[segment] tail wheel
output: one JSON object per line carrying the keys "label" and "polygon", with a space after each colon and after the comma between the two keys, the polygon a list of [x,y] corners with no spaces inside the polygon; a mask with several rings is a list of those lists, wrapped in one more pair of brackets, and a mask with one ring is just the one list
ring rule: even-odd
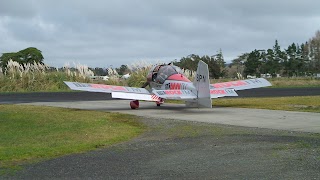
{"label": "tail wheel", "polygon": [[159,106],[164,103],[164,99],[161,98],[160,100],[156,102],[157,106]]}
{"label": "tail wheel", "polygon": [[137,100],[133,100],[135,101],[130,101],[130,105],[131,109],[135,109],[139,108],[139,101]]}

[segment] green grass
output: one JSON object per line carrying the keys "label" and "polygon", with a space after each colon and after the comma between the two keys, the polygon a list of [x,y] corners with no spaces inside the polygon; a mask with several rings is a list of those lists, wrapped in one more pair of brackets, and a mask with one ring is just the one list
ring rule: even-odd
{"label": "green grass", "polygon": [[[273,85],[267,88],[285,88],[302,87],[300,88],[309,87],[320,87],[320,79],[308,77],[292,77],[290,78],[286,77],[283,77],[279,78],[272,78],[266,79]],[[234,81],[234,79],[231,79],[225,78],[223,79],[211,79],[210,81],[212,84],[215,83],[223,82]]]}
{"label": "green grass", "polygon": [[115,113],[111,113],[71,109],[56,108],[50,107],[29,106],[19,105],[0,105],[0,170],[4,168],[11,168],[15,169],[19,165],[23,164],[74,153],[79,153],[114,144],[119,142],[126,141],[144,132],[145,127],[136,121],[136,117]]}
{"label": "green grass", "polygon": [[275,88],[298,87],[302,87],[300,88],[307,87],[320,87],[320,79],[313,78],[307,77],[304,78],[300,77],[296,77],[294,78],[276,78],[268,79],[271,83],[272,84],[271,88]]}
{"label": "green grass", "polygon": [[262,98],[225,98],[213,99],[213,105],[215,106],[226,107],[249,108],[262,109],[281,110],[294,111],[311,112],[315,112],[320,113],[320,96],[299,96],[295,97],[284,97]]}

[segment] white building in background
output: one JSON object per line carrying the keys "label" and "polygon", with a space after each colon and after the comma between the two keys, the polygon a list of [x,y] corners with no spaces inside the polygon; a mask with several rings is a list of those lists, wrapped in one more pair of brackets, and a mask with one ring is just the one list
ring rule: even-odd
{"label": "white building in background", "polygon": [[272,78],[272,75],[268,73],[266,74],[261,74],[261,77],[264,78]]}
{"label": "white building in background", "polygon": [[109,80],[109,76],[90,76],[91,79],[95,81],[96,80],[97,81],[101,80],[105,81]]}
{"label": "white building in background", "polygon": [[122,76],[123,79],[127,79],[130,78],[131,75],[128,73]]}
{"label": "white building in background", "polygon": [[[272,75],[268,73],[266,74],[260,74],[260,77],[265,78],[272,78]],[[247,78],[250,78],[248,79],[252,78],[256,78],[256,76],[248,75],[247,74]],[[276,74],[276,77],[279,78],[282,76],[280,74]]]}
{"label": "white building in background", "polygon": [[256,76],[248,75],[247,76],[248,79],[252,79],[256,78]]}

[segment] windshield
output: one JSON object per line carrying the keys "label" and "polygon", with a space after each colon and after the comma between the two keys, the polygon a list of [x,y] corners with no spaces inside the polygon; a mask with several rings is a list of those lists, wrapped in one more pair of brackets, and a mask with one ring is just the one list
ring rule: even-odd
{"label": "windshield", "polygon": [[177,74],[182,74],[182,70],[178,67],[176,66],[168,65],[166,66],[161,66],[157,74],[157,76],[155,80],[155,82],[162,84],[163,84],[166,79],[172,75]]}

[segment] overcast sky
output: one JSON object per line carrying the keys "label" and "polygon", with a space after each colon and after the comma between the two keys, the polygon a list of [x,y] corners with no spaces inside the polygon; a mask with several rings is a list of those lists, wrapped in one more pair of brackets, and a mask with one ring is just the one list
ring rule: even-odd
{"label": "overcast sky", "polygon": [[133,62],[142,60],[152,62],[158,61],[169,62],[191,54],[206,55],[214,55],[221,47],[225,60],[228,62],[245,52],[250,52],[255,49],[267,49],[272,47],[276,38],[282,49],[293,43],[303,43],[315,35],[316,30],[320,30],[320,0],[270,0],[266,1],[250,0],[90,0],[0,0],[0,53],[15,52],[30,47],[35,47],[42,51],[46,64],[53,66],[62,66],[67,62],[74,62],[84,64],[93,67],[118,67],[122,64],[129,64]]}

